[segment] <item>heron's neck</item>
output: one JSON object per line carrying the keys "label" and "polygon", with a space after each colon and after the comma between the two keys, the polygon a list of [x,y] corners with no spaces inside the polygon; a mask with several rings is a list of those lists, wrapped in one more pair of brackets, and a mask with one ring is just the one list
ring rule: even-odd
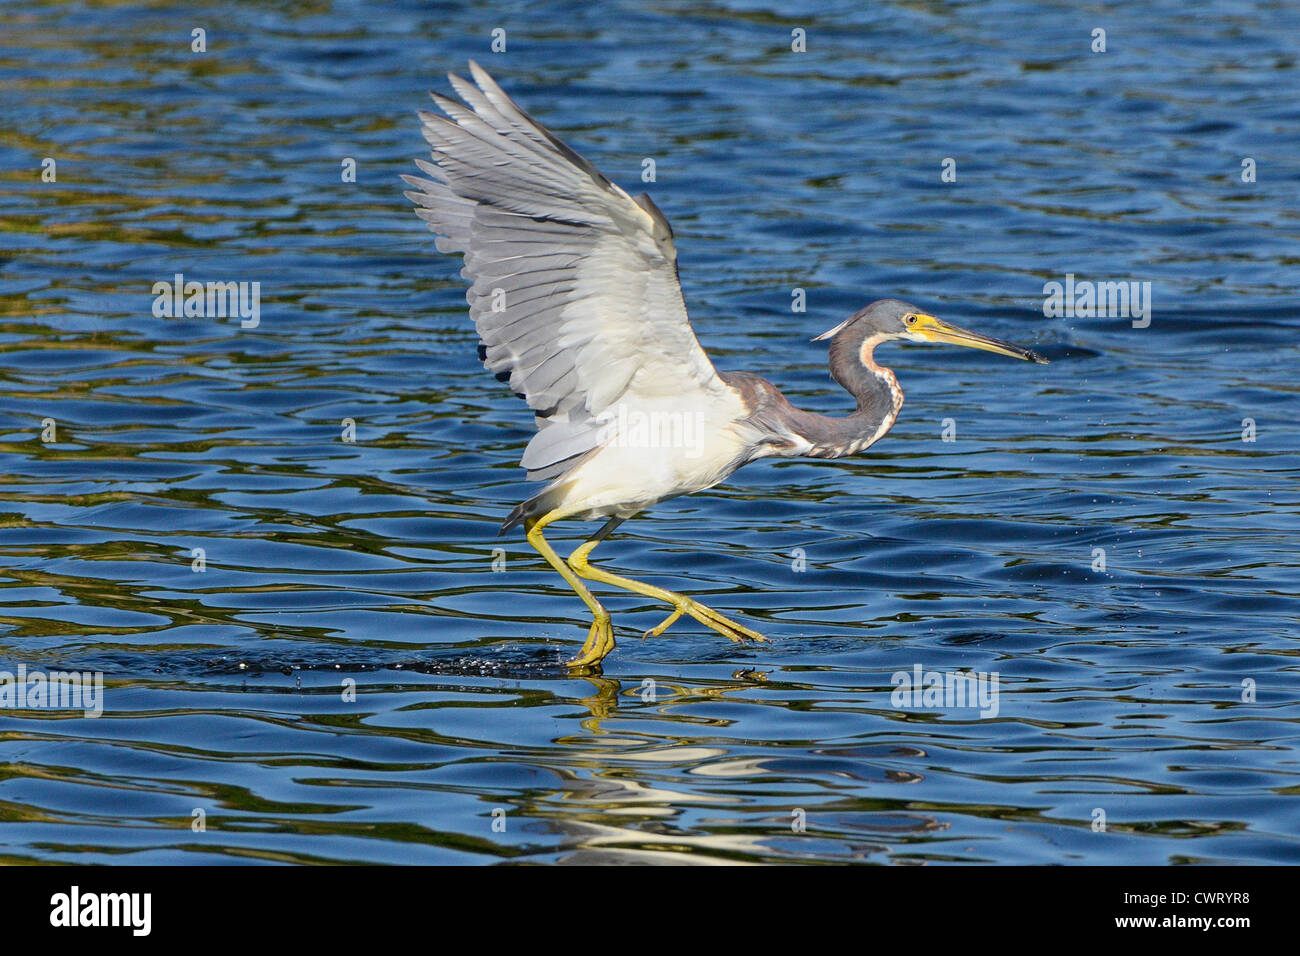
{"label": "heron's neck", "polygon": [[807,457],[836,458],[861,452],[883,437],[895,423],[903,403],[903,392],[893,371],[878,364],[874,358],[874,348],[887,339],[882,334],[865,339],[855,351],[848,343],[832,342],[830,360],[832,377],[856,399],[857,409],[842,419],[803,412],[809,419],[804,425],[806,435],[813,447],[802,454]]}
{"label": "heron's neck", "polygon": [[869,447],[885,435],[895,422],[903,401],[903,394],[892,371],[875,363],[872,352],[878,341],[869,339],[858,349],[831,346],[831,374],[857,401],[857,409],[846,416],[833,417],[797,408],[770,382],[746,372],[721,373],[724,380],[738,391],[750,412],[748,420],[755,430],[751,438],[753,445],[749,460],[772,455],[788,457],[838,458],[857,453]]}

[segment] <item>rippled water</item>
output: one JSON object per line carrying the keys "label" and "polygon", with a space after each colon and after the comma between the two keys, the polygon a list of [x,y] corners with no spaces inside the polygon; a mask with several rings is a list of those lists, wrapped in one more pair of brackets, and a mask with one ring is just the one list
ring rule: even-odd
{"label": "rippled water", "polygon": [[[1296,303],[1300,14],[1287,3],[1095,5],[1012,2],[777,5],[739,2],[484,5],[221,3],[185,15],[150,6],[37,3],[0,7],[0,198],[0,667],[102,669],[107,684],[104,716],[12,708],[0,715],[0,839],[5,859],[60,861],[692,861],[1299,862]],[[615,181],[650,192],[675,225],[685,290],[701,340],[722,369],[753,369],[823,412],[846,408],[810,338],[874,297],[901,295],[961,323],[1041,349],[1054,363],[1035,367],[963,350],[901,346],[880,351],[908,392],[901,419],[887,440],[855,460],[754,465],[713,491],[668,503],[629,523],[597,553],[607,566],[706,598],[776,640],[739,649],[690,621],[641,643],[664,611],[636,596],[610,594],[621,644],[599,677],[571,677],[561,665],[587,633],[584,607],[516,534],[497,540],[499,520],[526,492],[516,465],[530,417],[477,363],[455,259],[439,256],[397,182],[424,147],[412,112],[470,56]],[[178,273],[201,280],[261,282],[261,323],[153,317],[151,286]],[[1066,276],[1152,283],[1152,321],[1042,317],[1043,283]],[[894,707],[891,675],[915,668],[1000,674],[999,713]],[[640,185],[643,158],[656,159],[657,182]],[[189,50],[196,26],[207,28],[207,53]],[[789,51],[794,28],[807,30],[807,53]],[[807,313],[791,313],[794,287],[807,290]],[[357,160],[357,183],[340,182],[345,157]]]}

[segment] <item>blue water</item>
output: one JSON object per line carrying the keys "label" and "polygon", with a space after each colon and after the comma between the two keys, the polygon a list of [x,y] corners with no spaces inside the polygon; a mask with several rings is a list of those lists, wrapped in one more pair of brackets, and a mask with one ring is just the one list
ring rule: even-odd
{"label": "blue water", "polygon": [[[0,669],[102,670],[104,715],[37,709],[0,711],[0,852],[7,861],[116,862],[802,861],[1064,863],[1300,863],[1300,627],[1296,268],[1300,223],[1300,13],[1293,3],[850,3],[672,2],[439,4],[215,3],[184,13],[125,3],[91,7],[38,1],[0,7]],[[617,183],[650,193],[675,226],[683,284],[699,337],[721,368],[759,371],[802,405],[830,413],[852,404],[828,379],[819,334],[871,299],[894,295],[1052,358],[1040,367],[960,349],[892,345],[877,356],[897,370],[908,398],[894,432],[863,457],[761,464],[627,523],[596,555],[607,567],[700,596],[775,640],[738,648],[688,619],[658,639],[637,640],[665,611],[640,597],[609,592],[620,644],[599,676],[571,677],[562,665],[587,634],[586,610],[518,535],[494,537],[505,512],[528,492],[515,463],[531,431],[527,411],[477,363],[456,260],[438,255],[397,180],[425,150],[414,113],[470,57]],[[178,273],[200,280],[261,282],[261,322],[153,317],[151,286]],[[1043,317],[1043,285],[1065,278],[1151,282],[1151,320]],[[895,706],[891,676],[923,671],[999,673],[998,712]],[[566,546],[595,525],[553,528]],[[190,52],[191,28],[202,26],[208,52]],[[806,289],[807,312],[791,312],[792,289]],[[793,29],[807,30],[807,52],[790,51]]]}

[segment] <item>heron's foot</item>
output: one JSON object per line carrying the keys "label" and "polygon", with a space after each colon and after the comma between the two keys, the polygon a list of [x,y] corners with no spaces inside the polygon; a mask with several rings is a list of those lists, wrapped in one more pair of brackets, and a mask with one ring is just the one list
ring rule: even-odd
{"label": "heron's foot", "polygon": [[645,632],[645,636],[658,636],[685,614],[689,615],[706,626],[716,631],[733,642],[743,643],[746,639],[765,644],[769,640],[761,634],[730,619],[710,607],[686,596],[680,596],[672,602],[675,610],[658,626]]}
{"label": "heron's foot", "polygon": [[615,647],[612,624],[607,616],[593,621],[588,637],[579,655],[567,663],[571,669],[598,667],[600,663]]}

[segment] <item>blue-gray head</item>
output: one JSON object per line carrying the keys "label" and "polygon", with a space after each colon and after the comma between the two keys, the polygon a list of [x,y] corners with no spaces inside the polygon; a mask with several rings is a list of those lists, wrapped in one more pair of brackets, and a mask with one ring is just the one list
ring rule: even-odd
{"label": "blue-gray head", "polygon": [[901,401],[902,392],[893,373],[875,362],[873,353],[876,346],[888,341],[941,342],[976,348],[1046,365],[1048,360],[1030,350],[949,324],[908,303],[895,299],[884,299],[873,302],[835,327],[816,337],[814,341],[830,339],[829,361],[832,377],[858,399],[860,410],[886,406],[892,400],[894,415]]}
{"label": "blue-gray head", "polygon": [[870,342],[872,347],[884,341],[895,340],[948,343],[981,349],[1046,365],[1048,360],[1030,350],[946,323],[910,304],[896,299],[881,299],[870,304],[837,326],[818,336],[814,340],[832,339],[832,351],[860,353],[864,344]]}

